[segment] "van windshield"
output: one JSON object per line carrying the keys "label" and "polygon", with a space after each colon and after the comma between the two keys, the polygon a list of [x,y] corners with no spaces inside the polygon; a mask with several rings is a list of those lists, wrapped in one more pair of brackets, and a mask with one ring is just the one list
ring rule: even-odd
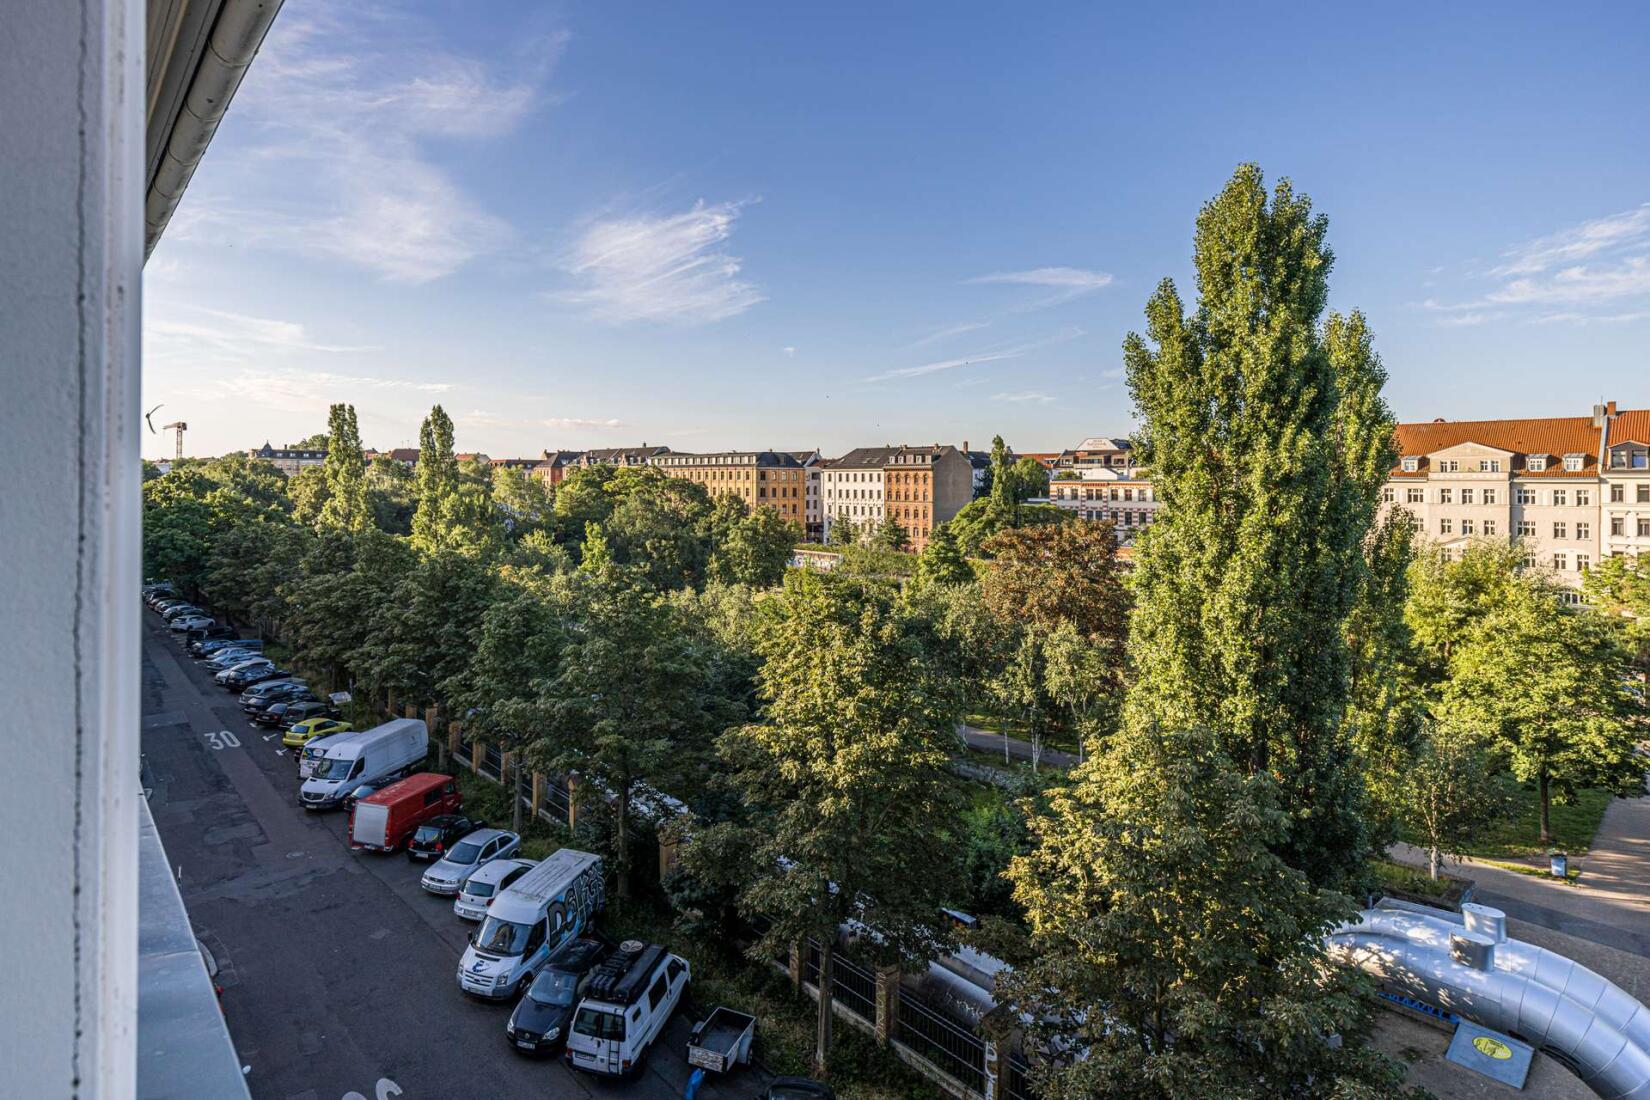
{"label": "van windshield", "polygon": [[347,758],[324,758],[317,763],[311,775],[312,778],[326,780],[342,780],[348,775],[349,771],[355,760]]}
{"label": "van windshield", "polygon": [[510,922],[488,915],[477,935],[475,945],[480,949],[504,955],[515,956],[523,953],[532,925]]}
{"label": "van windshield", "polygon": [[577,1013],[573,1027],[574,1033],[596,1039],[622,1042],[625,1037],[625,1018],[620,1014],[587,1006],[580,1009]]}

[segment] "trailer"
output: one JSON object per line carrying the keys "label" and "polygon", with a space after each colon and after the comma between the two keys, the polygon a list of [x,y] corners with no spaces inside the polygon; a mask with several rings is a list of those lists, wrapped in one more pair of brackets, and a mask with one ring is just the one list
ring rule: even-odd
{"label": "trailer", "polygon": [[706,1019],[695,1025],[689,1037],[686,1053],[688,1064],[716,1073],[726,1073],[738,1065],[749,1063],[756,1017],[718,1005]]}

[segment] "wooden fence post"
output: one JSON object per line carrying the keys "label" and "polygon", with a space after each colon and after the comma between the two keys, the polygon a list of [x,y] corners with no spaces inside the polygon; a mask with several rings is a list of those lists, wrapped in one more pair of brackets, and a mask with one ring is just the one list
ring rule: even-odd
{"label": "wooden fence post", "polygon": [[897,1025],[900,973],[897,966],[881,966],[875,971],[875,1039],[879,1046],[886,1047],[892,1038]]}
{"label": "wooden fence post", "polygon": [[541,809],[543,799],[544,777],[541,773],[533,772],[531,776],[531,784],[530,807],[532,816],[536,819]]}
{"label": "wooden fence post", "polygon": [[568,826],[569,830],[576,829],[578,822],[578,779],[575,773],[569,773],[565,780],[568,796]]}

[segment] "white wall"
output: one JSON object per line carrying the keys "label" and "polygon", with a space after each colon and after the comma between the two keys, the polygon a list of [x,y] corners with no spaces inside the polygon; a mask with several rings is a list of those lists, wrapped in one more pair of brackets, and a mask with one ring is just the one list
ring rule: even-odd
{"label": "white wall", "polygon": [[26,836],[35,861],[0,894],[0,1058],[5,1096],[108,1097],[131,1095],[134,1079],[138,759],[138,301],[142,254],[143,4],[124,0],[44,0],[4,4],[0,42],[0,306],[0,432],[8,457],[0,469],[0,696],[5,699],[4,745],[11,779],[0,812],[7,838]]}

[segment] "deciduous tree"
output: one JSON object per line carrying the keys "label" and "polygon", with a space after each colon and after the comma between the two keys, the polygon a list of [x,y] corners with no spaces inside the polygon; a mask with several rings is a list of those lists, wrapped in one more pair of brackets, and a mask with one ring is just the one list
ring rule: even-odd
{"label": "deciduous tree", "polygon": [[323,467],[328,493],[317,520],[318,524],[354,531],[361,531],[372,525],[372,515],[367,499],[365,466],[355,410],[351,404],[333,404],[329,414],[329,442]]}

